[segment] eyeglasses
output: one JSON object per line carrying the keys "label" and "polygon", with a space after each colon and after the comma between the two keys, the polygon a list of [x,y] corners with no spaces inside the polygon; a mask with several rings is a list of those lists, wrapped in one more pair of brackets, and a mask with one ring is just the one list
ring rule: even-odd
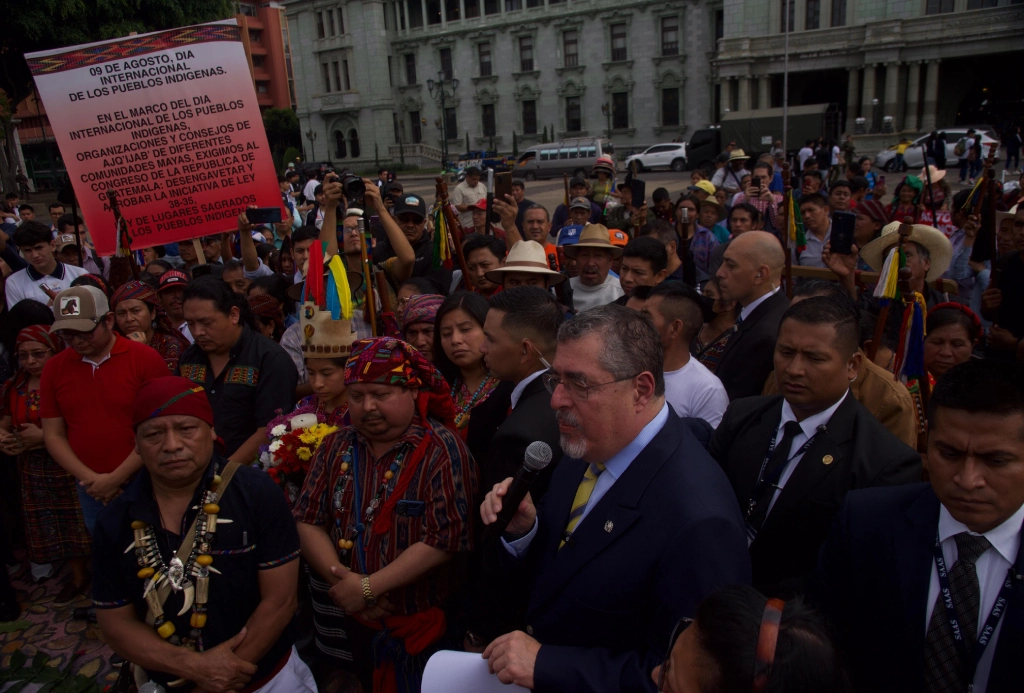
{"label": "eyeglasses", "polygon": [[542,380],[547,390],[553,395],[556,389],[559,385],[563,385],[573,399],[584,400],[588,399],[591,390],[620,382],[628,381],[637,377],[636,375],[603,383],[589,385],[578,379],[573,378],[563,379],[556,374],[552,373],[547,373],[542,376]]}
{"label": "eyeglasses", "polygon": [[55,333],[64,341],[69,344],[78,339],[87,340],[91,340],[102,321],[101,321],[91,330],[84,332],[65,330],[57,330]]}
{"label": "eyeglasses", "polygon": [[37,360],[41,360],[47,357],[47,355],[51,353],[50,350],[35,350],[37,351],[25,352],[18,351],[17,355],[18,361],[26,361],[30,359]]}
{"label": "eyeglasses", "polygon": [[664,686],[667,674],[670,668],[671,654],[675,644],[682,632],[686,630],[694,621],[692,618],[684,617],[678,621],[671,634],[665,658],[659,674],[657,690],[660,693],[664,693],[665,690]]}

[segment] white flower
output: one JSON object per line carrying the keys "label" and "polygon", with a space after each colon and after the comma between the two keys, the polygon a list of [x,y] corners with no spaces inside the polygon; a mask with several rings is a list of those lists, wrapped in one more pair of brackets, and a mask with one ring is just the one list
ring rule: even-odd
{"label": "white flower", "polygon": [[271,442],[268,448],[271,453],[275,452],[281,448],[283,444],[283,442],[279,440],[274,440],[276,441]]}
{"label": "white flower", "polygon": [[285,435],[288,430],[286,426],[282,424],[278,424],[271,429],[271,435],[275,437],[279,437]]}

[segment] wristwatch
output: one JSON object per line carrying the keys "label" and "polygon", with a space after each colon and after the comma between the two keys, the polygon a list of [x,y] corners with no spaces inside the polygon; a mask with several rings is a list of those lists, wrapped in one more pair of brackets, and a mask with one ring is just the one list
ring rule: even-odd
{"label": "wristwatch", "polygon": [[364,603],[367,608],[372,608],[377,605],[377,601],[370,587],[370,580],[369,576],[364,576],[361,581]]}

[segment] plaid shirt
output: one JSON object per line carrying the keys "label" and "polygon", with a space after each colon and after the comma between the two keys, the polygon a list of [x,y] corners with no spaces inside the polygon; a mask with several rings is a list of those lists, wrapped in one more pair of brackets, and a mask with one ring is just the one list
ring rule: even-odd
{"label": "plaid shirt", "polygon": [[710,260],[712,250],[719,245],[719,241],[712,232],[712,231],[698,224],[694,235],[689,244],[689,248],[692,253],[695,268],[700,272],[707,276],[711,276],[710,267]]}
{"label": "plaid shirt", "polygon": [[780,223],[778,216],[778,205],[783,201],[783,196],[777,193],[772,193],[773,201],[771,202],[766,201],[759,197],[755,198],[748,198],[745,192],[740,192],[735,195],[732,201],[733,206],[746,202],[754,206],[761,214],[763,219],[765,219],[765,226],[778,231]]}
{"label": "plaid shirt", "polygon": [[[426,502],[420,517],[404,517],[396,514],[390,531],[378,535],[370,524],[364,533],[366,573],[371,574],[390,564],[406,549],[419,542],[447,552],[467,552],[472,550],[474,513],[470,504],[476,490],[476,471],[466,447],[459,436],[432,419],[433,435],[424,459],[419,463],[403,499]],[[316,452],[293,512],[296,521],[320,527],[328,531],[335,546],[340,538],[354,538],[353,525],[363,520],[365,509],[376,495],[388,466],[402,453],[409,457],[427,431],[417,416],[399,442],[378,460],[374,459],[370,444],[354,427],[346,427],[326,438]],[[442,605],[457,586],[458,561],[449,561],[426,575],[414,584],[391,591],[389,597],[398,615],[406,615]],[[350,445],[359,456],[353,461],[358,478],[349,479],[342,496],[340,527],[335,520],[333,497],[341,472],[340,465]],[[359,485],[361,510],[353,510],[355,482]],[[358,570],[358,563],[353,559],[352,568]],[[409,471],[403,466],[399,476]]]}

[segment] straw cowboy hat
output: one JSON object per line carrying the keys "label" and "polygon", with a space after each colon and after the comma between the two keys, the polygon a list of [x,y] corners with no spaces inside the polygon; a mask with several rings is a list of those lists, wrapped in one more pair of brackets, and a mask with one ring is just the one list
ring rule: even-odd
{"label": "straw cowboy hat", "polygon": [[746,160],[750,158],[743,149],[736,149],[731,152],[729,158],[729,162],[740,160]]}
{"label": "straw cowboy hat", "polygon": [[947,171],[938,169],[935,165],[928,165],[927,167],[922,169],[918,176],[923,181],[927,184],[928,181],[934,184],[942,180],[946,175]]}
{"label": "straw cowboy hat", "polygon": [[532,240],[523,240],[514,244],[507,256],[504,266],[485,273],[485,279],[498,284],[502,284],[507,273],[526,273],[546,276],[549,287],[562,283],[567,277],[563,274],[550,270],[548,265],[544,247]]}
{"label": "straw cowboy hat", "polygon": [[576,257],[579,248],[584,247],[589,247],[605,249],[611,251],[613,258],[617,258],[622,255],[623,249],[615,245],[611,242],[609,229],[605,226],[601,224],[587,224],[580,235],[578,242],[573,245],[565,246],[564,251],[565,255],[571,259]]}
{"label": "straw cowboy hat", "polygon": [[[942,276],[949,267],[952,257],[952,247],[949,241],[941,231],[933,227],[921,224],[913,224],[913,230],[907,239],[926,248],[930,256],[930,267],[925,278],[926,282],[932,282]],[[899,237],[898,231],[900,222],[892,222],[882,229],[881,236],[868,243],[860,252],[861,258],[875,271],[881,272],[886,258],[891,248],[898,243]]]}

